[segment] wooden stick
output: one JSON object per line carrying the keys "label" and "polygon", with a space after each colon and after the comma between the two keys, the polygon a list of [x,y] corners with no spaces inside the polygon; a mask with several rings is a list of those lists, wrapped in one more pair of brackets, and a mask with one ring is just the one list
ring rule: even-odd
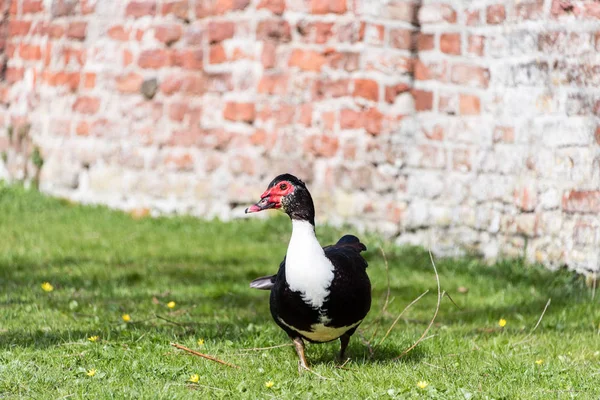
{"label": "wooden stick", "polygon": [[195,351],[176,343],[171,343],[171,347],[172,346],[190,353],[197,356],[216,362],[229,367],[236,368],[240,368],[239,366],[225,362],[214,357]]}
{"label": "wooden stick", "polygon": [[400,355],[393,359],[398,359],[402,357],[412,350],[422,341],[423,341],[428,332],[433,325],[436,318],[437,317],[441,302],[441,300],[445,293],[441,291],[439,276],[432,255],[431,250],[429,250],[430,259],[435,273],[437,285],[437,291],[438,295],[436,308],[433,317],[425,330],[419,339],[411,346],[407,349],[403,351]]}

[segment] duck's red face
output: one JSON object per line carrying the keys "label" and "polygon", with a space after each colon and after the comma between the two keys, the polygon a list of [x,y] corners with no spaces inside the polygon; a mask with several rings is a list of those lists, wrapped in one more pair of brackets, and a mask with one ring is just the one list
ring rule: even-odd
{"label": "duck's red face", "polygon": [[272,208],[279,209],[285,209],[284,198],[294,192],[295,188],[293,184],[286,180],[283,180],[269,186],[265,192],[261,196],[261,200],[257,203],[247,208],[245,212],[250,213],[257,212]]}

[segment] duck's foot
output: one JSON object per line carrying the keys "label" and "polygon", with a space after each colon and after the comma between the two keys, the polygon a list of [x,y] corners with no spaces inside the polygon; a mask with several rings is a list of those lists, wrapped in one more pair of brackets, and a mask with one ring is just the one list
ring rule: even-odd
{"label": "duck's foot", "polygon": [[302,370],[310,370],[310,369],[306,360],[305,355],[305,349],[303,339],[300,337],[295,337],[297,338],[293,338],[293,340],[294,346],[299,358],[299,372],[302,372]]}

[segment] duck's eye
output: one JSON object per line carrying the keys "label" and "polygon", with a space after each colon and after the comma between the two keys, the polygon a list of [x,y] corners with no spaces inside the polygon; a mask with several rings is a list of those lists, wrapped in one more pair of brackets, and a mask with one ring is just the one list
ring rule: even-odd
{"label": "duck's eye", "polygon": [[279,185],[280,190],[286,190],[287,188],[287,184],[283,183]]}

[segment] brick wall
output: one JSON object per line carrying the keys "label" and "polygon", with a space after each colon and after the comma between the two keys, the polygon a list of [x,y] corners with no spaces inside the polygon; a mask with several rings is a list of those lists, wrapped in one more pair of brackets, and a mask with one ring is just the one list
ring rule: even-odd
{"label": "brick wall", "polygon": [[43,191],[85,202],[98,202],[139,212],[185,212],[208,217],[241,216],[243,208],[257,198],[273,175],[291,171],[309,183],[321,218],[335,224],[345,222],[397,238],[398,243],[418,243],[448,254],[473,250],[490,258],[522,255],[550,266],[568,265],[580,271],[598,271],[600,260],[600,145],[600,3],[592,1],[534,0],[509,1],[301,0],[0,0],[0,47],[4,50],[0,99],[0,178],[39,180]]}

